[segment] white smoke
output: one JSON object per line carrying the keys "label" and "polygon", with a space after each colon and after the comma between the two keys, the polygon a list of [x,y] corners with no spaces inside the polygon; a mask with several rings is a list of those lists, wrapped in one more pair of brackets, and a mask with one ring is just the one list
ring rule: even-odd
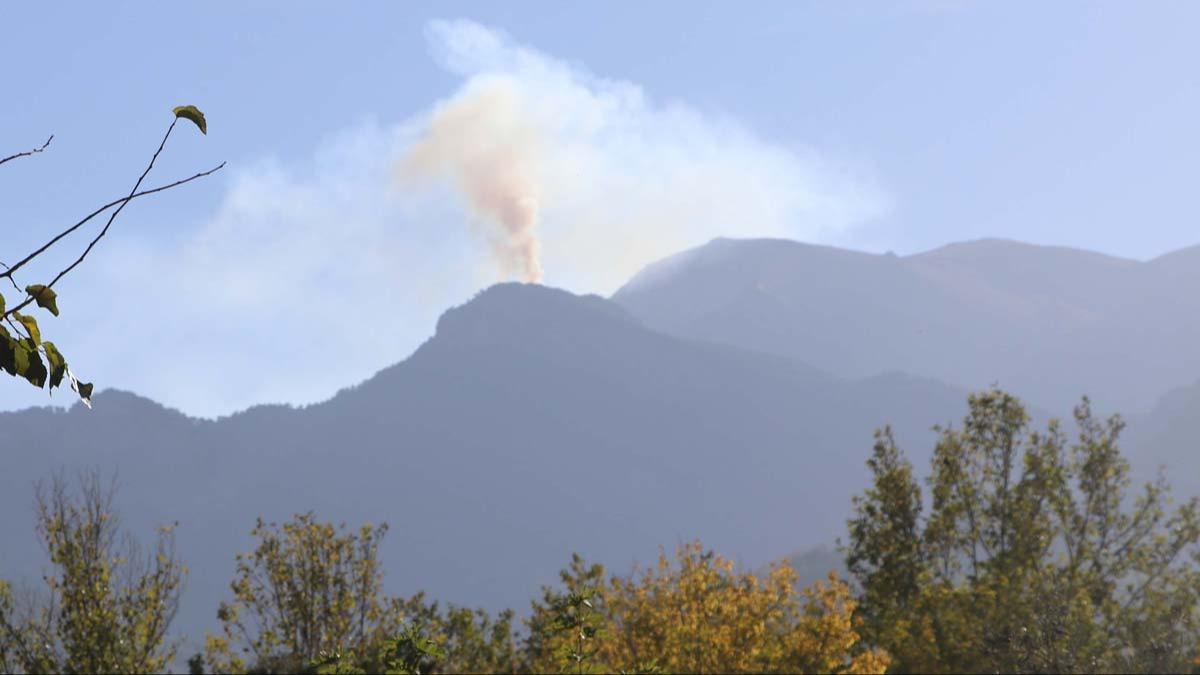
{"label": "white smoke", "polygon": [[635,84],[601,78],[516,43],[502,33],[468,21],[438,21],[426,30],[433,51],[445,67],[467,78],[457,92],[416,123],[424,132],[398,166],[403,186],[412,188],[414,177],[445,177],[457,189],[471,219],[491,247],[498,277],[540,281],[544,267],[546,283],[582,292],[609,293],[649,262],[719,236],[824,239],[883,212],[887,202],[870,182],[818,158],[815,153],[765,142],[730,119],[701,113],[681,104],[657,105]]}
{"label": "white smoke", "polygon": [[452,176],[484,235],[503,276],[515,275],[525,282],[540,282],[542,278],[539,243],[536,232],[541,179],[538,174],[541,149],[536,129],[529,123],[512,88],[498,82],[481,82],[469,93],[435,110],[426,134],[410,149],[400,168],[401,180],[411,180],[418,176],[444,174]]}

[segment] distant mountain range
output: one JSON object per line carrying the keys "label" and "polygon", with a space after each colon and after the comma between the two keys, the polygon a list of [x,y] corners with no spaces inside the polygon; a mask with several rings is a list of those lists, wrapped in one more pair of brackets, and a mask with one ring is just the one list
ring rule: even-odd
{"label": "distant mountain range", "polygon": [[[850,511],[850,496],[865,487],[873,429],[890,423],[920,471],[926,466],[935,424],[957,423],[965,412],[966,391],[995,381],[1063,416],[1082,388],[1107,410],[1143,395],[1119,394],[1119,373],[1139,392],[1177,382],[1190,386],[1200,375],[1198,342],[1186,340],[1200,325],[1190,297],[1188,251],[1146,264],[1003,242],[977,242],[910,257],[876,256],[783,241],[718,241],[649,267],[610,300],[531,285],[496,285],[441,317],[435,335],[406,360],[320,404],[300,408],[266,405],[214,421],[196,420],[132,394],[110,390],[97,396],[94,410],[41,408],[0,414],[4,469],[0,474],[0,577],[34,577],[42,557],[32,531],[32,482],[58,468],[118,470],[125,522],[147,537],[153,524],[178,521],[179,550],[192,571],[178,626],[196,642],[216,626],[215,611],[233,575],[233,553],[249,548],[248,532],[257,516],[278,520],[307,509],[330,521],[391,523],[383,548],[391,593],[426,591],[444,601],[521,609],[576,551],[619,570],[653,559],[659,547],[696,537],[752,568],[809,547],[825,547],[795,560],[823,567]],[[1156,439],[1156,450],[1134,451],[1143,468],[1164,459],[1196,476],[1196,460],[1185,450],[1200,431],[1200,387],[1181,389],[1135,421],[1134,448]],[[1125,360],[1114,358],[1115,336],[1088,334],[1088,327],[1133,335]],[[1136,302],[1134,288],[1172,288],[1175,295]],[[1179,366],[1173,373],[1155,366],[1172,358]],[[330,345],[329,366],[337,368],[337,345]],[[1174,329],[1144,322],[1161,315]]]}
{"label": "distant mountain range", "polygon": [[739,346],[803,360],[839,376],[861,377],[895,369],[975,390],[996,382],[1048,410],[1066,410],[1087,393],[1101,408],[1135,414],[1148,411],[1165,392],[1200,380],[1200,246],[1186,249],[1143,263],[1072,249],[992,239],[963,243],[912,256],[877,255],[779,240],[717,240],[651,265],[616,293],[613,299],[651,327],[678,336]]}

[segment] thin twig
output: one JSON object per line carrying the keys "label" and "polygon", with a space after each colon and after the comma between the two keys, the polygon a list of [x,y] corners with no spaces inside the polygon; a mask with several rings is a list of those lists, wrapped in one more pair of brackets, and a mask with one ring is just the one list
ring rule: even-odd
{"label": "thin twig", "polygon": [[27,151],[14,154],[0,160],[0,165],[16,159],[29,156],[43,152],[48,146],[55,136],[51,135],[43,145],[37,148]]}
{"label": "thin twig", "polygon": [[[7,277],[17,291],[22,292],[19,286],[11,275],[2,275]],[[10,269],[8,265],[0,261],[0,266],[2,266],[6,269]]]}
{"label": "thin twig", "polygon": [[170,189],[212,174],[224,167],[226,163],[222,162],[219,166],[169,184],[139,192],[129,196],[112,201],[98,208],[78,222],[65,230],[47,243],[0,274],[0,278],[9,277],[17,270],[44,252],[60,240],[73,232],[100,214],[115,206],[124,204],[134,199]]}
{"label": "thin twig", "polygon": [[[58,274],[46,287],[51,288],[54,284],[83,261],[98,241],[104,237],[115,218],[129,202],[127,198],[115,210],[110,216],[101,232],[95,237],[77,260]],[[155,162],[165,146],[165,144],[178,121],[178,116],[172,122],[146,168],[141,175],[130,192],[129,197],[136,193],[144,179],[153,167]]]}
{"label": "thin twig", "polygon": [[[155,164],[179,118],[175,117],[147,166],[126,198],[119,200],[117,208],[109,217],[104,227],[89,244],[79,258],[70,265],[61,271],[46,286],[47,290],[51,288],[68,273],[81,264],[95,246],[105,235],[116,217],[131,200],[138,194],[137,190]],[[41,249],[7,270],[4,274],[10,276],[14,271],[81,224],[81,222],[53,240]],[[30,294],[25,300],[13,308],[5,312],[4,317],[27,306],[36,299]],[[202,174],[198,174],[187,180],[191,180],[214,172],[224,166],[223,163],[217,167]]]}

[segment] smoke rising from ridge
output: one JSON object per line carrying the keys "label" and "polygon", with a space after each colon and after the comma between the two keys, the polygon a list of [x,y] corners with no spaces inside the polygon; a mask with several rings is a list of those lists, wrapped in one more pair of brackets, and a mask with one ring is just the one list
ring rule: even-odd
{"label": "smoke rising from ridge", "polygon": [[452,186],[478,238],[487,243],[496,268],[479,275],[487,284],[500,278],[540,281],[579,292],[611,293],[649,262],[718,237],[773,237],[825,240],[887,210],[887,199],[852,167],[838,165],[812,151],[762,140],[731,119],[675,103],[656,103],[636,84],[598,77],[579,67],[519,44],[502,32],[468,21],[433,21],[426,30],[432,53],[444,68],[464,78],[460,89],[406,126],[413,139],[397,162],[398,183],[409,191],[439,180]]}
{"label": "smoke rising from ridge", "polygon": [[475,216],[475,224],[487,241],[502,275],[528,282],[540,282],[543,275],[540,258],[540,244],[536,233],[540,192],[538,141],[535,130],[524,120],[513,88],[502,81],[487,81],[456,98],[433,113],[426,132],[414,145],[402,161],[399,171],[402,180],[443,175],[451,177]]}

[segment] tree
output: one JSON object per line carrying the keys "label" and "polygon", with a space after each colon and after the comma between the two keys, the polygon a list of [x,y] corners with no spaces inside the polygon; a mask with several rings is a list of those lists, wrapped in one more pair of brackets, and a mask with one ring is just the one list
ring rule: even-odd
{"label": "tree", "polygon": [[569,671],[578,672],[606,672],[603,664],[596,663],[596,639],[602,636],[607,614],[603,590],[606,582],[604,566],[597,564],[588,564],[579,554],[573,554],[569,566],[560,572],[561,589],[547,586],[542,588],[542,598],[532,603],[532,614],[526,621],[528,630],[523,643],[523,669],[535,672]]}
{"label": "tree", "polygon": [[736,573],[732,563],[695,543],[679,546],[673,561],[662,552],[655,567],[626,577],[614,577],[599,585],[602,568],[587,566],[577,556],[563,575],[565,592],[546,589],[530,620],[530,669],[538,672],[556,669],[566,672],[780,672],[832,673],[849,672],[883,673],[889,660],[881,651],[865,648],[855,630],[854,603],[848,587],[834,576],[801,592],[795,586],[795,573],[785,564],[775,565],[765,579],[749,573]]}
{"label": "tree", "polygon": [[112,504],[116,484],[105,489],[95,472],[81,475],[78,495],[71,495],[67,481],[59,474],[49,485],[39,484],[36,492],[37,530],[57,573],[45,576],[46,595],[29,594],[22,603],[15,601],[11,585],[0,581],[0,666],[7,672],[47,673],[60,672],[160,672],[174,657],[177,645],[167,640],[167,634],[178,605],[185,570],[174,553],[173,526],[159,528],[156,546],[143,551],[127,534],[123,537]]}
{"label": "tree", "polygon": [[439,611],[436,603],[426,605],[423,594],[418,594],[404,603],[407,619],[404,628],[399,634],[364,652],[324,652],[311,662],[306,670],[320,674],[351,674],[376,672],[406,674],[461,673],[512,673],[519,671],[513,631],[513,612],[507,609],[494,619],[485,611],[450,606],[444,614]]}
{"label": "tree", "polygon": [[514,628],[514,613],[510,610],[502,611],[494,617],[485,610],[448,605],[443,611],[436,602],[427,603],[422,592],[402,602],[401,609],[409,627],[421,627],[435,650],[425,650],[419,664],[421,673],[516,673],[519,663]]}
{"label": "tree", "polygon": [[[259,543],[251,554],[237,554],[236,578],[231,585],[233,601],[220,603],[218,614],[223,633],[206,638],[206,658],[215,672],[244,672],[250,668],[267,672],[301,672],[316,660],[345,652],[363,656],[371,652],[401,629],[402,619],[397,603],[387,601],[381,594],[382,574],[377,548],[388,527],[364,524],[356,533],[317,521],[312,513],[297,515],[291,522],[279,525],[258,520],[251,534]],[[248,664],[238,653],[248,653],[252,659]]]}
{"label": "tree", "polygon": [[494,618],[485,611],[450,606],[443,610],[419,593],[406,600],[384,596],[378,546],[388,527],[365,524],[356,531],[319,522],[310,512],[281,525],[258,520],[251,534],[259,542],[252,554],[238,554],[232,601],[220,605],[221,634],[207,636],[205,658],[214,672],[317,672],[340,673],[371,672],[511,672],[517,665],[512,612],[503,612]]}
{"label": "tree", "polygon": [[[100,240],[105,236],[116,217],[133,200],[170,189],[212,174],[221,169],[225,163],[193,176],[151,189],[141,190],[141,185],[153,167],[179,119],[188,119],[206,135],[206,119],[195,106],[181,106],[174,109],[174,118],[153,156],[127,196],[105,204],[11,265],[1,263],[0,281],[7,280],[18,294],[11,306],[0,293],[0,369],[39,388],[46,387],[51,391],[65,379],[89,408],[93,384],[79,381],[72,371],[65,356],[53,342],[44,340],[36,318],[21,311],[34,303],[55,317],[59,316],[58,297],[55,284],[82,263]],[[104,213],[109,214],[106,222],[78,257],[46,282],[21,286],[15,275],[69,235]],[[0,165],[44,152],[53,140],[51,136],[41,147],[0,158]]]}
{"label": "tree", "polygon": [[867,637],[892,652],[897,669],[930,672],[1189,671],[1200,636],[1200,576],[1193,562],[1200,536],[1200,509],[1195,498],[1168,514],[1168,489],[1161,479],[1130,495],[1129,466],[1117,447],[1123,424],[1119,417],[1095,420],[1086,397],[1074,413],[1079,435],[1071,445],[1055,420],[1043,432],[1029,431],[1027,411],[1014,396],[994,390],[969,397],[969,411],[961,429],[940,428],[927,483],[931,494],[928,517],[921,517],[923,498],[910,466],[885,430],[879,434],[869,466],[874,477],[872,487],[855,500],[846,553],[848,567],[861,586],[860,611]]}
{"label": "tree", "polygon": [[886,427],[876,432],[873,454],[867,463],[874,477],[874,485],[852,500],[859,517],[849,523],[852,546],[847,553],[847,569],[852,576],[871,581],[862,585],[859,616],[864,620],[867,632],[878,644],[889,645],[898,660],[908,650],[924,653],[931,647],[922,640],[923,635],[913,623],[913,613],[923,585],[926,581],[920,525],[922,498],[910,465],[896,445],[891,429]]}

